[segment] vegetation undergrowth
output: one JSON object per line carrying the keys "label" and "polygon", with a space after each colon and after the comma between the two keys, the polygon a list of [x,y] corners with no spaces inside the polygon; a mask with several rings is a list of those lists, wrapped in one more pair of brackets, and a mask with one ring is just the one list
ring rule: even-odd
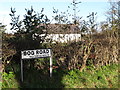
{"label": "vegetation undergrowth", "polygon": [[3,73],[2,77],[3,79],[2,88],[119,88],[118,81],[118,64],[110,64],[112,65],[103,66],[99,68],[94,68],[91,66],[87,66],[81,73],[80,71],[76,69],[72,70],[66,70],[54,69],[53,72],[53,76],[51,79],[49,76],[49,70],[41,70],[37,71],[34,69],[30,70],[26,70],[24,73],[24,82],[20,84],[18,84],[18,82],[15,77],[15,73],[11,72],[7,73]]}
{"label": "vegetation undergrowth", "polygon": [[63,77],[63,83],[65,84],[65,88],[118,88],[118,66],[117,64],[113,64],[113,65],[102,66],[102,67],[95,69],[88,66],[83,72],[81,72],[78,70],[72,70],[68,72],[68,74]]}

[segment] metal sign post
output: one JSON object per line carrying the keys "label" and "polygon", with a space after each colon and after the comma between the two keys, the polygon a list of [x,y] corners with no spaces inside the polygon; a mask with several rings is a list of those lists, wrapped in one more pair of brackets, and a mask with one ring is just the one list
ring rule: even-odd
{"label": "metal sign post", "polygon": [[21,58],[21,80],[23,83],[23,60]]}
{"label": "metal sign post", "polygon": [[50,77],[52,77],[52,50],[50,49],[38,49],[36,50],[29,50],[21,51],[21,80],[23,83],[23,59],[29,59],[40,58],[44,58],[49,57],[50,59]]}
{"label": "metal sign post", "polygon": [[50,77],[52,77],[52,55],[50,58]]}

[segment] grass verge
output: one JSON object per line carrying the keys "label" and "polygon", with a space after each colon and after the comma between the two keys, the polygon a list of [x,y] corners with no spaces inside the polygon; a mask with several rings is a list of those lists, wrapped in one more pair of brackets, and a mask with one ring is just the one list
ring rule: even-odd
{"label": "grass verge", "polygon": [[[78,70],[63,71],[58,69],[59,70],[53,70],[53,76],[51,79],[49,76],[49,71],[45,70],[38,71],[34,70],[27,70],[25,73],[25,78],[23,84],[19,83],[19,79],[18,81],[15,76],[16,74],[12,72],[7,73],[3,73],[2,76],[3,80],[2,84],[2,88],[120,88],[118,84],[118,64],[113,64],[109,66],[103,66],[99,68],[87,67],[86,68],[83,72],[81,72]],[[46,73],[48,74],[45,74]]]}

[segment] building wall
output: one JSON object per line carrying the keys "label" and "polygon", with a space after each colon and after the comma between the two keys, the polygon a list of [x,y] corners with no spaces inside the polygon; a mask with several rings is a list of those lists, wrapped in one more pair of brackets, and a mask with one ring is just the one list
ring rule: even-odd
{"label": "building wall", "polygon": [[69,41],[76,41],[76,42],[81,40],[81,34],[48,34],[46,38],[47,39],[53,40],[52,41],[53,43],[58,42],[62,42],[62,43],[66,42],[67,43]]}

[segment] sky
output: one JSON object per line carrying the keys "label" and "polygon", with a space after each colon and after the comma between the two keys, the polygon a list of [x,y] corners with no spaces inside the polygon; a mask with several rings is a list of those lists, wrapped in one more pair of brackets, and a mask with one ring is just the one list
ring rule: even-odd
{"label": "sky", "polygon": [[[33,8],[36,12],[40,12],[42,8],[44,8],[44,12],[42,13],[44,13],[49,17],[47,18],[52,19],[52,16],[54,16],[53,11],[53,6],[56,10],[57,9],[61,12],[63,12],[67,10],[70,5],[70,3],[73,1],[71,0],[0,0],[0,22],[7,26],[6,29],[7,27],[7,32],[12,32],[9,30],[11,26],[10,25],[9,23],[11,22],[11,17],[9,16],[10,12],[10,8],[13,7],[17,11],[16,14],[16,15],[20,15],[20,19],[22,19],[24,14],[26,13],[25,8],[28,9],[30,9],[32,5],[33,7]],[[97,12],[97,22],[105,21],[106,19],[105,13],[107,12],[110,6],[110,3],[109,5],[108,0],[78,0],[76,1],[81,1],[82,3],[81,2],[78,6],[77,4],[78,9],[76,10],[80,10],[80,13],[77,13],[77,16],[84,17],[81,19],[86,19],[86,16],[90,15],[88,14],[92,12]],[[71,11],[70,13],[72,13]]]}

